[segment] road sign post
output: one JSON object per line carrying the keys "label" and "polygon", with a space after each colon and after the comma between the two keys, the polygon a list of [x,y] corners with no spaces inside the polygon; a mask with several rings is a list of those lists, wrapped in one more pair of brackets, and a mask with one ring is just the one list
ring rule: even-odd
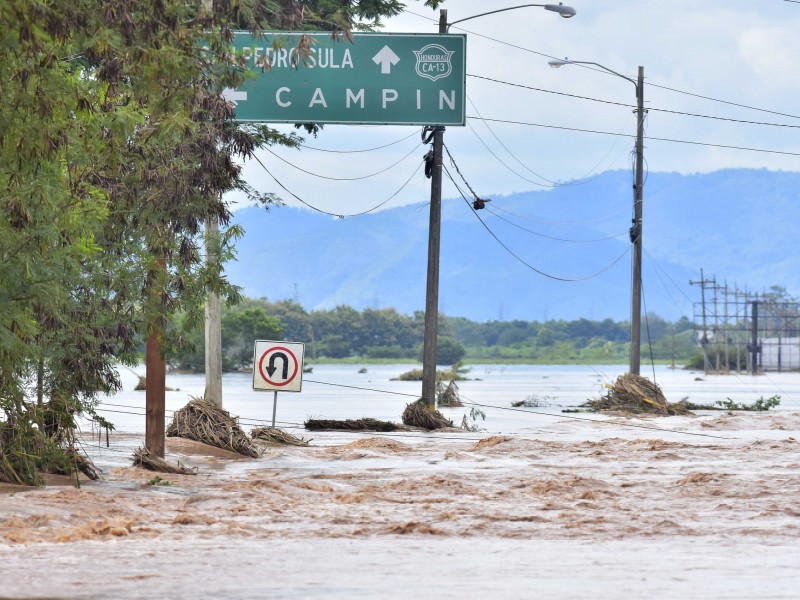
{"label": "road sign post", "polygon": [[253,76],[240,88],[223,90],[223,96],[235,106],[235,119],[241,122],[262,122],[421,125],[465,125],[466,36],[462,35],[355,33],[351,40],[334,38],[328,33],[266,32],[260,37],[247,32],[237,32],[233,44],[233,50],[244,59]]}
{"label": "road sign post", "polygon": [[301,392],[304,355],[304,344],[295,342],[259,340],[255,342],[253,370],[253,389],[257,391],[274,391],[272,427],[275,427],[276,419],[277,395],[279,391],[294,392]]}

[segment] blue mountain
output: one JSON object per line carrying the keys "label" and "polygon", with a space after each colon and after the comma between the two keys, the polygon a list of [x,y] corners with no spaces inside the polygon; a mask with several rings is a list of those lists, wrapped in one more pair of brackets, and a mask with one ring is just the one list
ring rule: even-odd
{"label": "blue mountain", "polygon": [[[630,310],[632,183],[630,172],[611,171],[581,183],[563,185],[550,189],[493,197],[484,210],[474,211],[462,197],[443,201],[440,277],[440,308],[445,314],[478,320],[629,319]],[[794,249],[796,227],[800,219],[800,173],[733,169],[704,174],[651,173],[644,186],[644,252],[643,281],[645,309],[669,319],[693,316],[692,303],[700,301],[699,288],[688,284],[704,269],[706,275],[755,292],[779,284],[792,293],[799,291],[800,253]],[[246,295],[274,300],[296,297],[308,309],[331,308],[342,303],[357,308],[391,306],[406,314],[424,308],[427,263],[428,205],[416,204],[341,220],[304,209],[280,207],[268,211],[254,207],[235,212],[235,219],[247,232],[238,245],[238,260],[226,266],[231,281],[243,287]]]}

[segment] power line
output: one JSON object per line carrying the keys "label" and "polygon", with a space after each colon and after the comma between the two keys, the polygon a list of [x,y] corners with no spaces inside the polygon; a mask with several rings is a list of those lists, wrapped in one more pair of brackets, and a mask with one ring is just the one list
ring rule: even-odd
{"label": "power line", "polygon": [[[676,139],[645,136],[646,140],[685,144],[726,149],[730,149],[762,153],[774,154],[790,156],[800,156],[800,153],[766,149],[727,145]],[[466,117],[471,119],[510,124],[530,126],[603,135],[617,136],[622,137],[635,138],[636,136],[629,134],[617,133],[561,126],[550,125],[538,123],[490,118],[485,117],[481,118],[470,115]]]}
{"label": "power line", "polygon": [[[467,73],[467,76],[513,87],[573,98],[629,108],[636,108],[636,106],[630,104],[596,98],[540,88],[496,79],[489,77]],[[647,111],[661,112],[671,114],[716,120],[745,124],[800,129],[800,125],[785,124],[779,123],[755,121],[695,113],[659,108],[648,106]]]}
{"label": "power line", "polygon": [[367,388],[362,387],[331,383],[304,379],[304,381],[317,384],[338,387],[361,390],[365,391],[369,391],[387,394],[404,396],[409,397],[417,398],[421,397],[417,394],[412,394]]}
{"label": "power line", "polygon": [[408,135],[388,144],[367,149],[353,150],[338,150],[315,147],[303,144],[299,144],[300,147],[311,150],[321,152],[342,154],[361,153],[371,152],[392,146],[404,141],[417,134],[416,131]]}
{"label": "power line", "polygon": [[[549,179],[534,171],[521,162],[503,143],[487,123],[484,121],[484,125],[505,150],[524,168],[535,176],[553,185],[544,184],[530,180],[523,176],[518,174],[515,170],[512,169],[493,152],[469,122],[467,124],[479,140],[490,153],[502,164],[513,173],[525,180],[531,183],[545,187],[558,187],[558,183]],[[467,96],[468,101],[478,115],[481,116],[481,114],[477,107],[469,96]]]}
{"label": "power line", "polygon": [[683,290],[680,286],[678,286],[675,282],[669,275],[652,256],[650,253],[645,250],[645,253],[653,265],[657,268],[656,272],[658,275],[658,270],[662,272],[691,305],[694,303]]}
{"label": "power line", "polygon": [[[562,183],[553,181],[533,171],[510,151],[484,119],[483,122],[484,125],[512,158],[524,168],[533,174],[550,183],[551,184],[544,184],[529,179],[522,175],[512,168],[495,153],[488,145],[468,121],[467,125],[480,142],[493,157],[508,170],[527,182],[543,187],[554,188],[585,184],[595,177],[593,174],[611,152],[616,144],[615,141],[603,157],[596,163],[594,167],[581,177],[571,181]],[[482,115],[470,97],[466,97],[480,118],[483,119]],[[619,154],[611,164],[617,160],[622,153]],[[624,128],[626,128],[627,124],[630,119],[630,114]]]}
{"label": "power line", "polygon": [[420,163],[410,177],[402,184],[400,188],[385,200],[369,209],[358,213],[348,214],[339,214],[326,211],[315,206],[304,200],[295,194],[279,181],[257,156],[253,154],[253,157],[278,185],[293,197],[304,205],[313,210],[320,213],[340,218],[362,216],[372,212],[380,208],[386,204],[399,194],[411,181],[421,168],[423,163]]}
{"label": "power line", "polygon": [[[502,165],[508,170],[522,179],[530,183],[541,187],[552,188],[558,187],[558,184],[548,184],[535,181],[530,179],[519,173],[499,157],[488,145],[472,126],[468,120],[467,125],[488,152]],[[541,177],[540,175],[536,174],[537,176]],[[483,124],[486,124],[485,120]]]}
{"label": "power line", "polygon": [[495,213],[492,209],[487,206],[486,209],[489,213],[501,220],[519,229],[537,236],[556,241],[575,243],[592,243],[620,238],[628,235],[628,232],[625,232],[611,236],[593,239],[588,239],[582,240],[562,238],[551,236],[525,228]]}
{"label": "power line", "polygon": [[404,156],[401,159],[385,168],[365,176],[353,177],[335,177],[318,174],[302,168],[294,164],[280,156],[267,147],[266,150],[275,157],[293,168],[306,174],[319,178],[334,181],[354,181],[367,179],[381,174],[393,168],[405,160],[415,152],[422,143],[418,143]]}
{"label": "power line", "polygon": [[497,242],[502,247],[514,258],[529,269],[547,278],[564,282],[576,282],[585,281],[596,277],[607,271],[620,261],[629,252],[630,248],[626,248],[625,252],[612,262],[601,270],[589,276],[580,278],[564,278],[549,274],[537,268],[524,260],[515,253],[503,242],[500,239],[484,221],[470,203],[461,189],[455,181],[447,168],[443,166],[445,172],[474,215],[488,232]]}
{"label": "power line", "polygon": [[[706,100],[756,111],[800,120],[800,116],[752,106],[725,100],[677,89],[654,83],[648,80],[646,85]],[[489,36],[455,26],[454,28],[477,37],[483,38],[510,47],[546,58],[555,59],[561,58],[541,52]],[[601,69],[595,68],[590,65],[577,64],[574,66],[596,72],[604,75],[611,76],[611,74]],[[415,16],[431,21],[435,20],[405,8],[404,11]],[[785,0],[791,2],[800,3],[800,0]]]}
{"label": "power line", "polygon": [[556,221],[540,219],[536,219],[524,216],[502,208],[495,203],[494,210],[499,210],[520,219],[543,224],[560,225],[578,225],[595,223],[609,219],[619,215],[629,210],[628,206],[614,213],[594,219],[582,221]]}
{"label": "power line", "polygon": [[501,410],[554,417],[559,418],[586,422],[625,427],[673,433],[681,435],[689,435],[729,440],[731,438],[704,433],[669,429],[621,422],[582,418],[567,414],[556,414],[544,412],[527,410],[522,408],[508,407],[478,403],[459,393],[460,398],[466,400],[468,404],[480,407]]}
{"label": "power line", "polygon": [[800,119],[800,116],[751,106],[734,102],[715,98],[673,88],[666,86],[653,83],[648,80],[647,85],[650,87],[654,87],[677,93],[694,97],[750,110],[796,119]]}

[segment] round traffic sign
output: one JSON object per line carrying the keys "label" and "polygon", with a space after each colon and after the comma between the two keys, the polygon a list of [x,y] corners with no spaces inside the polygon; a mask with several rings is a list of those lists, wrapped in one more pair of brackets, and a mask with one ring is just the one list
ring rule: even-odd
{"label": "round traffic sign", "polygon": [[269,384],[278,387],[282,387],[291,383],[295,378],[300,370],[298,359],[290,349],[283,346],[269,347],[261,356],[258,365],[260,376]]}

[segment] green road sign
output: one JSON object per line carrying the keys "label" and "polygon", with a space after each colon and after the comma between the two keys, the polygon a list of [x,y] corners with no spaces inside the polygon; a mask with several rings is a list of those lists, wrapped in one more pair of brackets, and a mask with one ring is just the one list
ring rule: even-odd
{"label": "green road sign", "polygon": [[255,75],[240,88],[223,90],[224,97],[235,104],[236,120],[244,122],[427,125],[465,125],[465,61],[466,39],[464,35],[390,34],[354,34],[353,41],[332,38],[329,33],[287,33],[269,32],[258,38],[248,32],[236,33],[234,49],[242,54]]}

